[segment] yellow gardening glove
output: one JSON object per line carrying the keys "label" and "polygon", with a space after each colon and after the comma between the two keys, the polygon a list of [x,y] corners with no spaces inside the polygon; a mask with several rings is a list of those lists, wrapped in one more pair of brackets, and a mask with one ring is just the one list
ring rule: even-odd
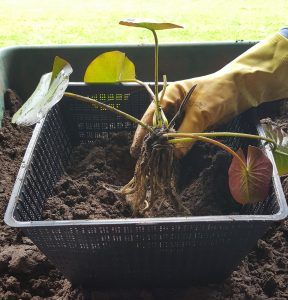
{"label": "yellow gardening glove", "polygon": [[[168,86],[161,105],[165,113],[169,116],[174,116],[185,96],[194,85],[198,84],[187,103],[184,109],[184,117],[178,131],[186,133],[193,132],[202,132],[208,128],[229,120],[251,107],[255,107],[264,102],[281,99],[288,97],[288,39],[277,33],[271,37],[257,44],[248,50],[218,71],[209,75],[191,79],[175,82]],[[146,130],[142,127],[138,125],[131,148],[131,156],[138,157]],[[155,108],[153,103],[150,104],[141,121],[151,125]],[[192,144],[184,144],[176,145],[176,156],[181,157],[187,153]]]}

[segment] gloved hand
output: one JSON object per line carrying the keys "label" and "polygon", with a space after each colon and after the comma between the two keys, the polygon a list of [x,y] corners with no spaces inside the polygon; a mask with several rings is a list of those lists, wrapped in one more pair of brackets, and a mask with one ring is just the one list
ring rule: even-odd
{"label": "gloved hand", "polygon": [[[209,75],[180,81],[173,83],[167,87],[161,106],[166,114],[173,116],[178,110],[181,103],[185,96],[194,85],[198,84],[187,103],[184,109],[184,117],[180,126],[177,131],[182,133],[197,132],[202,132],[208,128],[229,120],[251,107],[255,107],[264,102],[281,99],[288,97],[288,39],[282,36],[282,31],[252,47],[224,67],[218,71]],[[133,157],[138,157],[146,130],[139,125],[136,130],[132,145],[130,150]],[[155,108],[153,103],[150,104],[141,121],[151,125]],[[184,156],[192,145],[185,143],[176,145],[176,155],[180,157]]]}

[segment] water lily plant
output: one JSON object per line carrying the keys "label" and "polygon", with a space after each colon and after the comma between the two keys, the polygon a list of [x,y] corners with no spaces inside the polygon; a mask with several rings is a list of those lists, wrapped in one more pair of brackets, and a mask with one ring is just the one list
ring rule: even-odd
{"label": "water lily plant", "polygon": [[127,19],[119,22],[123,25],[143,28],[152,32],[155,44],[154,71],[154,90],[146,83],[136,79],[135,67],[132,61],[123,53],[119,51],[112,51],[101,54],[92,61],[87,68],[84,77],[84,82],[91,84],[108,83],[134,82],[146,88],[156,108],[154,114],[152,127],[131,115],[111,106],[91,98],[65,91],[69,82],[69,76],[72,72],[72,68],[69,63],[60,57],[55,57],[52,72],[43,75],[36,89],[32,95],[13,117],[12,122],[21,125],[31,125],[42,119],[53,106],[61,100],[63,96],[88,103],[94,106],[103,108],[113,112],[143,127],[148,131],[144,140],[140,156],[136,164],[134,176],[121,190],[131,205],[135,214],[141,214],[155,207],[159,209],[164,201],[170,199],[179,209],[186,210],[177,194],[176,183],[175,163],[177,159],[174,154],[174,145],[178,143],[189,142],[197,140],[210,143],[223,149],[232,155],[233,159],[228,172],[229,176],[229,185],[231,193],[235,200],[242,204],[252,203],[263,201],[268,195],[272,173],[272,164],[260,148],[249,146],[246,155],[240,148],[237,152],[215,139],[219,137],[236,137],[262,140],[271,145],[280,174],[288,174],[288,136],[282,131],[274,127],[264,126],[266,136],[262,136],[240,133],[224,132],[182,133],[175,130],[175,121],[179,116],[189,98],[197,86],[193,86],[183,101],[177,113],[169,123],[161,106],[161,99],[164,95],[167,84],[167,77],[163,76],[163,90],[159,93],[158,73],[159,51],[158,38],[155,31],[169,29],[182,28],[182,26],[170,23],[163,23],[146,20]]}

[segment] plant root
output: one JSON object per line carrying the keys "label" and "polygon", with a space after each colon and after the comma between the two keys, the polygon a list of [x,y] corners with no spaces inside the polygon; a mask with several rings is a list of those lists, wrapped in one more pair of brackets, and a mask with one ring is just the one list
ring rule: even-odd
{"label": "plant root", "polygon": [[181,202],[176,190],[176,178],[175,174],[176,168],[176,161],[174,155],[174,146],[168,142],[167,138],[163,137],[163,131],[159,130],[159,132],[151,134],[147,134],[143,142],[140,156],[136,164],[134,176],[121,190],[122,193],[126,195],[126,198],[132,208],[134,217],[135,216],[147,214],[154,208],[160,210],[165,201],[171,201],[179,209],[184,210],[189,214],[191,213]]}

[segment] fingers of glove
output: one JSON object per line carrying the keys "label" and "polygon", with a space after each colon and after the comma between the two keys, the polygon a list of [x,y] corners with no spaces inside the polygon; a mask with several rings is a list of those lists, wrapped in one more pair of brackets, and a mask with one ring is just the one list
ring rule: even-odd
{"label": "fingers of glove", "polygon": [[[178,95],[179,93],[174,83],[167,87],[165,94],[162,100],[161,105],[165,114],[167,115],[168,119],[173,117],[177,111],[177,107],[179,107],[180,103],[178,99],[181,99]],[[143,126],[138,125],[133,138],[132,144],[130,148],[130,152],[131,156],[135,158],[139,157],[144,137],[147,133],[147,130],[142,127]],[[153,121],[153,117],[155,110],[155,106],[153,102],[152,102],[144,114],[141,120],[144,123],[148,125],[152,125]],[[159,99],[161,96],[161,91],[159,94]]]}
{"label": "fingers of glove", "polygon": [[[194,112],[189,110],[189,111],[185,111],[186,117],[184,115],[184,118],[180,126],[177,131],[181,133],[198,133],[202,132],[206,129],[202,121],[201,122],[202,118],[198,118],[197,116],[198,112],[196,112],[194,116]],[[187,153],[191,148],[195,142],[196,140],[192,142],[179,143],[175,143],[175,154],[177,158],[181,158],[187,154]],[[189,116],[186,115],[188,114]]]}
{"label": "fingers of glove", "polygon": [[130,153],[133,158],[137,158],[139,157],[141,152],[141,148],[144,138],[147,133],[147,130],[141,126],[139,125],[138,125],[134,135],[132,143],[130,149]]}
{"label": "fingers of glove", "polygon": [[[191,96],[184,109],[184,115],[179,127],[177,128],[177,132],[182,133],[200,133],[207,129],[211,124],[213,117],[217,110],[214,109],[212,100],[214,93],[216,93],[218,89],[213,89],[214,78],[211,82],[211,76],[206,76],[200,77],[193,81],[189,80],[183,82],[182,84],[185,91],[189,91],[193,85],[197,83],[196,87]],[[175,153],[178,158],[184,157],[196,141],[196,138],[193,142],[175,143]]]}
{"label": "fingers of glove", "polygon": [[[193,84],[185,84],[185,80],[180,82],[176,82],[169,85],[166,89],[166,91],[161,103],[160,104],[165,114],[168,119],[172,119],[177,112],[186,94],[186,88],[188,92],[191,86],[189,85],[193,86]],[[137,158],[140,154],[141,149],[144,137],[148,132],[142,126],[138,125],[136,130],[134,136],[130,150],[132,157]],[[153,102],[152,102],[142,117],[141,121],[148,125],[152,125],[153,121],[153,117],[155,110],[155,106]],[[159,94],[159,99],[161,96],[161,91]]]}
{"label": "fingers of glove", "polygon": [[186,94],[183,86],[182,82],[177,82],[170,84],[166,89],[166,91],[162,101],[160,104],[164,112],[168,118],[169,119],[173,118],[174,116],[177,112]]}
{"label": "fingers of glove", "polygon": [[[137,158],[139,157],[143,141],[144,138],[147,133],[147,130],[141,126],[139,125],[138,125],[135,132],[132,143],[130,149],[130,153],[132,157]],[[148,125],[152,125],[154,112],[155,112],[155,107],[153,102],[152,102],[144,114],[141,120],[144,123]]]}

